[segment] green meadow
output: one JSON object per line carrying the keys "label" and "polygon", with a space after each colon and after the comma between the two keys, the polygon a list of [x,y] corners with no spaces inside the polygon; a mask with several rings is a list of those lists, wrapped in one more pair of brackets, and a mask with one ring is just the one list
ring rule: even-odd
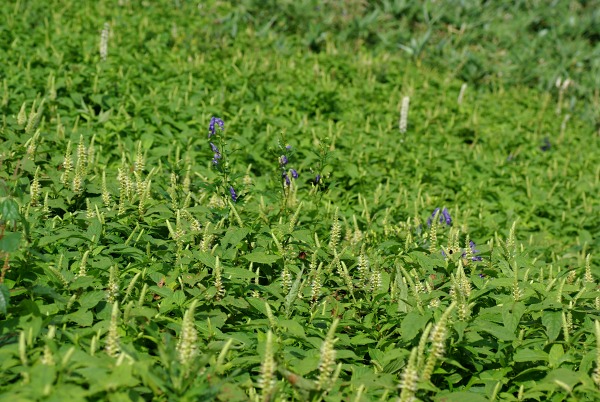
{"label": "green meadow", "polygon": [[0,399],[10,401],[441,401],[600,401],[600,196],[600,3],[596,1],[337,1],[37,0],[6,0],[0,4]]}

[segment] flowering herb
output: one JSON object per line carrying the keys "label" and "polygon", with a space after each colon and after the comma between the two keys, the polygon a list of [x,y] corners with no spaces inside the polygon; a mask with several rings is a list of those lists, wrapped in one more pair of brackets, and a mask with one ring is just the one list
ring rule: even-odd
{"label": "flowering herb", "polygon": [[229,189],[229,190],[231,197],[231,198],[233,202],[236,202],[238,198],[238,196],[235,191],[235,190],[231,185]]}
{"label": "flowering herb", "polygon": [[321,179],[321,175],[319,174],[317,174],[314,180],[314,184],[319,184],[319,183]]}
{"label": "flowering herb", "polygon": [[543,144],[540,147],[540,149],[544,152],[545,152],[551,149],[551,143],[548,137],[545,137],[544,140]]}
{"label": "flowering herb", "polygon": [[285,155],[281,155],[279,159],[279,162],[282,167],[286,165],[287,165],[288,161],[288,159]]}
{"label": "flowering herb", "polygon": [[298,172],[294,169],[290,169],[291,176],[295,179],[297,179],[299,176]]}
{"label": "flowering herb", "polygon": [[472,255],[473,253],[472,261],[482,261],[482,257],[480,256],[474,255],[480,252],[476,248],[476,247],[475,243],[471,240],[469,243],[469,244],[471,251]]}
{"label": "flowering herb", "polygon": [[448,208],[444,208],[442,211],[442,217],[440,218],[440,222],[442,222],[442,218],[443,218],[448,226],[451,226],[452,224],[452,220],[448,210],[446,209]]}
{"label": "flowering herb", "polygon": [[212,117],[209,124],[209,133],[208,138],[216,134],[216,129],[215,125],[217,125],[220,130],[220,131],[224,131],[224,123],[222,119],[216,117]]}
{"label": "flowering herb", "polygon": [[446,225],[451,226],[452,224],[452,220],[448,210],[445,207],[441,212],[441,214],[437,214],[440,212],[440,208],[436,208],[433,212],[431,216],[428,218],[427,223],[428,226],[431,226],[432,222],[436,215],[438,215],[440,224],[441,223],[446,223]]}
{"label": "flowering herb", "polygon": [[283,172],[282,174],[283,180],[284,178],[285,184],[286,186],[290,186],[291,184],[291,182],[289,177],[287,173],[288,172]]}

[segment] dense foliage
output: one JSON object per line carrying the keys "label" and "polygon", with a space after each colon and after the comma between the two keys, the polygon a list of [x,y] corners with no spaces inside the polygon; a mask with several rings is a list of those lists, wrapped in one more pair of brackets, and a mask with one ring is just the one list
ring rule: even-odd
{"label": "dense foliage", "polygon": [[8,400],[145,400],[376,401],[600,400],[600,300],[597,255],[600,244],[600,179],[598,6],[596,2],[517,2],[510,7],[491,2],[425,2],[424,6],[401,1],[187,2],[27,0],[0,3],[0,56],[4,72],[0,86],[0,264],[0,395]]}

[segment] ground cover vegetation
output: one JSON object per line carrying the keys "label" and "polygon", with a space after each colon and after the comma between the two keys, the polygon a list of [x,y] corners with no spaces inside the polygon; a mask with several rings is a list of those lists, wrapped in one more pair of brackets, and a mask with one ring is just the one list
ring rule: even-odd
{"label": "ground cover vegetation", "polygon": [[595,2],[424,2],[204,2],[64,1],[12,1],[0,3],[1,115],[0,224],[0,396],[15,401],[46,400],[386,401],[593,400],[600,399],[600,295],[598,288],[600,141],[598,134],[598,8]]}

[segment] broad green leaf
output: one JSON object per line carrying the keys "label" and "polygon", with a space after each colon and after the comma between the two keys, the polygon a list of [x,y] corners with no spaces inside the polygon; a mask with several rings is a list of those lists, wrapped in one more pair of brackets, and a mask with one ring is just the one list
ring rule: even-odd
{"label": "broad green leaf", "polygon": [[406,315],[402,321],[400,331],[402,337],[405,342],[409,342],[417,336],[417,334],[422,333],[427,323],[431,318],[430,314],[422,314],[416,311],[411,311]]}
{"label": "broad green leaf", "polygon": [[237,228],[230,228],[223,237],[221,241],[223,248],[225,248],[229,245],[237,246],[250,232],[250,228],[241,228],[235,227]]}
{"label": "broad green leaf", "polygon": [[575,386],[583,380],[583,375],[570,370],[565,368],[558,368],[548,373],[542,382],[548,383],[552,383],[564,389],[570,393]]}
{"label": "broad green leaf", "polygon": [[350,338],[349,344],[354,345],[364,345],[373,343],[377,343],[377,341],[368,337],[366,334],[360,334]]}
{"label": "broad green leaf", "polygon": [[550,367],[554,368],[558,368],[561,362],[564,355],[564,350],[562,345],[557,343],[553,344],[550,350],[549,355],[549,363]]}
{"label": "broad green leaf", "polygon": [[93,321],[93,315],[91,312],[84,309],[81,309],[77,311],[66,315],[65,318],[83,327],[87,327],[92,325]]}
{"label": "broad green leaf", "polygon": [[251,271],[248,269],[236,267],[230,267],[224,266],[223,272],[223,276],[226,277],[248,279],[252,279],[256,277],[256,273]]}
{"label": "broad green leaf", "polygon": [[304,338],[306,337],[305,333],[304,328],[301,324],[294,320],[286,319],[279,319],[278,324],[293,336],[299,338]]}
{"label": "broad green leaf", "polygon": [[548,342],[553,342],[556,340],[562,329],[562,315],[560,311],[544,311],[542,314],[542,323],[546,329],[546,333],[548,338]]}
{"label": "broad green leaf", "polygon": [[22,233],[12,232],[5,232],[3,236],[0,237],[0,251],[9,253],[18,250],[20,243]]}
{"label": "broad green leaf", "polygon": [[256,252],[253,252],[244,256],[244,258],[251,262],[265,264],[271,264],[279,260],[281,257],[276,255],[268,254],[264,252],[260,251]]}
{"label": "broad green leaf", "polygon": [[512,331],[516,331],[522,316],[526,310],[526,306],[520,302],[515,302],[513,303],[507,303],[503,306],[502,310],[502,314],[504,325],[508,330]]}
{"label": "broad green leaf", "polygon": [[490,334],[499,340],[499,341],[508,342],[512,341],[516,339],[514,332],[502,326],[490,322],[486,324],[479,323],[476,327],[478,332],[486,332]]}
{"label": "broad green leaf", "polygon": [[0,219],[4,221],[10,222],[14,222],[20,219],[19,206],[15,200],[11,198],[6,198],[0,202]]}
{"label": "broad green leaf", "polygon": [[520,349],[513,355],[513,360],[517,362],[523,362],[544,361],[548,361],[548,354],[542,350],[530,349]]}
{"label": "broad green leaf", "polygon": [[94,307],[102,300],[106,298],[106,291],[93,291],[82,294],[78,301],[83,309],[89,309]]}

